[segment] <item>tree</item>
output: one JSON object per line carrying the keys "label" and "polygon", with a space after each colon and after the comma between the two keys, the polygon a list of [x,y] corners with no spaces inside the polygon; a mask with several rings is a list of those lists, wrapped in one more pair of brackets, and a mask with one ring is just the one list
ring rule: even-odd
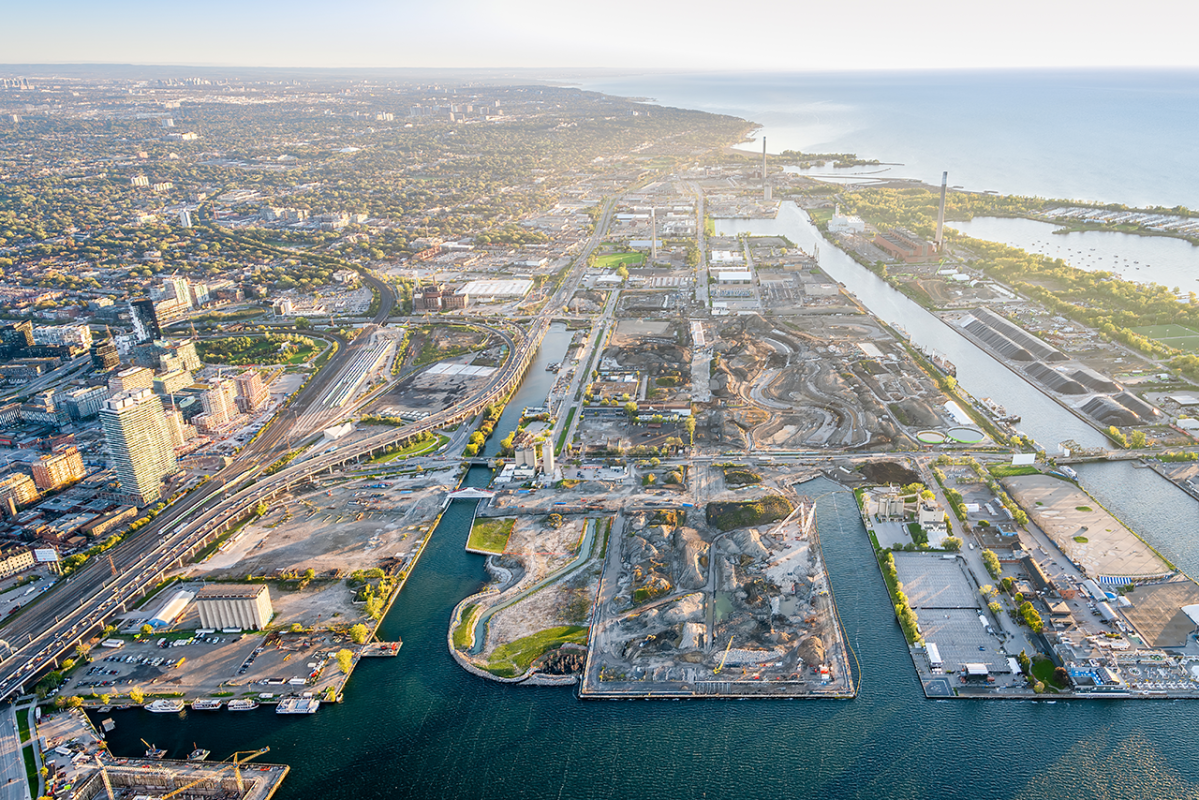
{"label": "tree", "polygon": [[615,271],[618,276],[623,279],[627,279],[629,276],[629,272],[627,268],[622,264]]}
{"label": "tree", "polygon": [[1142,448],[1146,446],[1147,442],[1147,438],[1145,432],[1141,430],[1133,431],[1128,445],[1132,448]]}
{"label": "tree", "polygon": [[683,426],[689,437],[690,444],[694,444],[694,437],[696,426],[696,422],[694,416],[688,416],[683,418]]}
{"label": "tree", "polygon": [[140,634],[144,636],[148,636],[152,635],[154,631],[152,627],[148,624],[144,624],[140,629]]}
{"label": "tree", "polygon": [[1061,687],[1066,687],[1070,686],[1071,680],[1068,672],[1062,665],[1055,668],[1053,675],[1053,682]]}
{"label": "tree", "polygon": [[139,705],[143,703],[145,699],[144,693],[140,688],[135,686],[129,690],[129,696],[131,701],[135,704]]}
{"label": "tree", "polygon": [[79,659],[86,659],[89,654],[91,649],[90,645],[81,642],[76,648],[75,652]]}
{"label": "tree", "polygon": [[350,628],[349,633],[352,642],[360,645],[365,643],[369,636],[369,632],[366,626],[359,622]]}
{"label": "tree", "polygon": [[297,317],[294,324],[297,329],[311,329],[311,323],[309,319],[305,317]]}
{"label": "tree", "polygon": [[636,402],[630,400],[623,405],[623,409],[630,419],[636,416],[638,410],[638,406]]}
{"label": "tree", "polygon": [[312,568],[308,568],[304,574],[304,580],[311,581],[316,577],[316,571]]}
{"label": "tree", "polygon": [[952,552],[956,552],[961,550],[963,543],[963,539],[953,536],[949,536],[944,539],[942,544],[945,549]]}
{"label": "tree", "polygon": [[997,601],[993,601],[988,604],[988,607],[992,614],[998,616],[1002,611],[1002,606]]}
{"label": "tree", "polygon": [[1031,660],[1022,649],[1017,658],[1017,660],[1023,673],[1028,674],[1031,668]]}
{"label": "tree", "polygon": [[336,653],[336,658],[340,671],[344,674],[349,674],[352,668],[353,662],[353,651],[343,648]]}

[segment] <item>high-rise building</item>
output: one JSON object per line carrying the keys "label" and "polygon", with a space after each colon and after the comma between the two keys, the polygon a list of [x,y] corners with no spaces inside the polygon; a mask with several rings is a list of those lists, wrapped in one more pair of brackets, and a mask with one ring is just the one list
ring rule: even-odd
{"label": "high-rise building", "polygon": [[180,369],[168,372],[154,378],[153,385],[154,391],[161,395],[171,395],[192,384],[194,379],[188,370]]}
{"label": "high-rise building", "polygon": [[24,350],[34,345],[33,329],[32,322],[25,320],[20,322],[5,325],[0,328],[0,344],[15,351]]}
{"label": "high-rise building", "polygon": [[189,210],[185,209],[179,212],[180,223],[183,228],[192,228],[192,222],[191,215]]}
{"label": "high-rise building", "polygon": [[249,370],[235,378],[237,390],[236,401],[238,408],[244,413],[252,413],[258,411],[269,400],[269,392],[263,384],[260,374],[253,370]]}
{"label": "high-rise building", "polygon": [[152,370],[142,367],[131,367],[118,373],[109,379],[109,385],[110,393],[114,395],[142,388],[148,389],[153,388],[154,374]]}
{"label": "high-rise building", "polygon": [[157,501],[161,496],[161,480],[178,470],[167,422],[161,402],[149,389],[143,388],[115,395],[106,402],[100,413],[100,417],[110,461],[123,491],[143,505]]}
{"label": "high-rise building", "polygon": [[38,488],[44,491],[51,491],[81,480],[86,474],[81,455],[76,447],[71,446],[43,456],[32,464],[33,479]]}
{"label": "high-rise building", "polygon": [[184,420],[181,412],[175,409],[170,409],[165,412],[165,417],[172,446],[178,448],[197,435],[195,427]]}
{"label": "high-rise building", "polygon": [[120,358],[116,344],[111,338],[93,344],[91,348],[91,357],[93,368],[102,371],[108,371],[120,365]]}
{"label": "high-rise building", "polygon": [[109,396],[109,389],[105,386],[94,386],[79,389],[69,392],[63,397],[62,405],[66,408],[70,418],[76,420],[84,419],[98,414],[104,402]]}
{"label": "high-rise building", "polygon": [[201,403],[205,413],[209,418],[209,425],[218,425],[227,421],[238,414],[235,400],[237,391],[235,382],[227,379],[215,383],[201,394]]}
{"label": "high-rise building", "polygon": [[35,345],[90,347],[92,343],[92,335],[89,326],[85,324],[79,325],[70,325],[39,327],[34,328],[32,334]]}
{"label": "high-rise building", "polygon": [[192,304],[192,298],[190,284],[186,277],[181,277],[173,276],[166,279],[164,283],[166,288],[179,305],[190,308]]}
{"label": "high-rise building", "polygon": [[145,343],[162,338],[161,328],[159,324],[154,301],[148,298],[142,298],[129,301],[129,305],[134,334],[134,338],[137,343]]}
{"label": "high-rise building", "polygon": [[0,505],[7,506],[10,500],[17,506],[22,506],[34,502],[39,496],[36,486],[30,476],[19,472],[14,472],[0,479]]}

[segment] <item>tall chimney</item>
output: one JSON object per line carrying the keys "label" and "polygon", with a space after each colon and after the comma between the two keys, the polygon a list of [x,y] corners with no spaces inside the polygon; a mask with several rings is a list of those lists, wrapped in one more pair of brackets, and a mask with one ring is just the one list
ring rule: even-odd
{"label": "tall chimney", "polygon": [[763,137],[762,172],[763,198],[766,202],[771,200],[771,193],[769,184],[767,180],[767,161],[766,138]]}
{"label": "tall chimney", "polygon": [[947,171],[945,171],[942,178],[940,202],[937,223],[935,239],[935,248],[937,252],[941,252],[943,245],[943,231],[945,215],[947,183]]}
{"label": "tall chimney", "polygon": [[650,267],[652,268],[656,262],[657,258],[657,244],[656,207],[651,206],[651,228],[650,232],[651,248]]}

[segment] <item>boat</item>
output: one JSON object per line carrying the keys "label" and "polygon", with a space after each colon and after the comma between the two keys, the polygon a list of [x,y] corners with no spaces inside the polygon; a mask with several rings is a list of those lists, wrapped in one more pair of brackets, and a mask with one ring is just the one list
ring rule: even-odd
{"label": "boat", "polygon": [[319,708],[321,701],[314,697],[293,697],[284,697],[278,704],[276,708],[276,714],[314,714]]}
{"label": "boat", "polygon": [[402,639],[395,642],[371,642],[364,646],[360,653],[361,657],[393,657],[397,655],[399,650],[402,646]]}
{"label": "boat", "polygon": [[182,699],[158,699],[145,706],[146,710],[155,713],[176,713],[183,710],[185,704]]}
{"label": "boat", "polygon": [[229,701],[226,708],[231,711],[246,711],[255,709],[259,707],[259,703],[255,700],[251,699],[239,699]]}
{"label": "boat", "polygon": [[192,761],[203,761],[207,759],[210,754],[209,750],[196,746],[187,757],[187,760]]}
{"label": "boat", "polygon": [[106,733],[112,731],[115,727],[115,722],[110,718],[106,718],[101,721],[101,725],[102,731]]}
{"label": "boat", "polygon": [[191,703],[191,709],[196,711],[203,710],[219,710],[224,702],[218,699],[206,698],[208,699],[197,699]]}
{"label": "boat", "polygon": [[150,744],[142,740],[147,746],[145,753],[145,758],[150,759],[163,759],[167,753],[165,749],[156,748],[153,744]]}

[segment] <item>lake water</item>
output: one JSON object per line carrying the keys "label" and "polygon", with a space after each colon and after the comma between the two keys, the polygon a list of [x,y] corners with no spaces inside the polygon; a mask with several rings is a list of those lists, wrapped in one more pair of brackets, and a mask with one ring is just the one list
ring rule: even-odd
{"label": "lake water", "polygon": [[[938,184],[945,169],[952,183],[972,190],[1129,204],[1199,207],[1199,136],[1199,71],[1109,70],[1076,71],[872,72],[803,74],[644,74],[588,81],[578,85],[611,94],[652,98],[661,104],[735,115],[763,125],[770,153],[790,149],[812,152],[856,152],[860,157],[900,163],[885,174]],[[865,167],[852,172],[876,172],[880,167]],[[760,153],[760,142],[744,148]],[[845,31],[849,47],[853,31]],[[802,47],[802,39],[786,46]]]}
{"label": "lake water", "polygon": [[1199,248],[1184,240],[1157,236],[1152,237],[1108,231],[1080,231],[1057,235],[1052,232],[1060,227],[1051,223],[1020,218],[977,217],[969,221],[951,221],[946,225],[974,238],[1005,243],[1031,252],[1062,259],[1068,265],[1089,271],[1109,271],[1127,280],[1143,283],[1155,283],[1184,292],[1199,291]]}
{"label": "lake water", "polygon": [[[822,478],[802,488],[815,499],[827,567],[849,641],[861,663],[862,691],[855,701],[580,702],[570,689],[507,687],[474,677],[458,668],[445,650],[450,610],[484,581],[483,558],[463,551],[473,508],[459,501],[449,508],[381,630],[384,638],[404,637],[399,657],[361,663],[342,703],[310,716],[277,716],[269,711],[172,715],[116,711],[112,745],[118,755],[141,754],[140,737],[182,756],[196,743],[222,758],[234,750],[271,745],[270,758],[294,766],[278,797],[288,800],[362,798],[584,798],[771,798],[873,798],[1130,800],[1199,797],[1199,728],[1194,704],[1179,702],[935,702],[924,699],[850,494]],[[1055,74],[967,80],[950,76],[661,76],[605,82],[604,90],[744,116],[769,125],[771,148],[840,149],[907,164],[900,173],[935,181],[946,168],[955,184],[1024,194],[1199,206],[1199,140],[1193,135],[1196,85],[1188,75],[1142,73],[1120,76]],[[1085,443],[1099,436],[881,281],[825,244],[820,263],[874,311],[957,362],[964,386],[1022,413],[1029,433],[1049,444],[1072,435]],[[1086,469],[1084,479],[1107,504],[1181,565],[1199,563],[1191,501],[1148,471],[1105,465]],[[811,250],[807,219],[785,209],[774,229]],[[466,482],[480,486],[490,475],[476,468]]]}
{"label": "lake water", "polygon": [[[861,694],[854,701],[579,701],[571,689],[504,686],[471,676],[456,666],[446,651],[446,630],[452,607],[483,582],[483,558],[463,551],[472,511],[469,502],[452,504],[382,629],[385,637],[403,636],[405,643],[397,658],[367,660],[359,666],[341,705],[325,706],[314,716],[277,716],[270,711],[186,713],[183,718],[140,711],[112,712],[117,728],[109,737],[115,754],[140,756],[142,737],[180,756],[197,743],[222,759],[232,750],[271,746],[269,759],[293,765],[278,797],[284,800],[389,798],[486,800],[516,798],[883,798],[1064,798],[1072,800],[1199,796],[1194,766],[1199,758],[1199,730],[1193,705],[1163,702],[935,702],[924,699],[850,493],[822,478],[800,487],[817,502],[819,528],[835,598],[862,677]],[[487,480],[475,469],[469,484]]]}

